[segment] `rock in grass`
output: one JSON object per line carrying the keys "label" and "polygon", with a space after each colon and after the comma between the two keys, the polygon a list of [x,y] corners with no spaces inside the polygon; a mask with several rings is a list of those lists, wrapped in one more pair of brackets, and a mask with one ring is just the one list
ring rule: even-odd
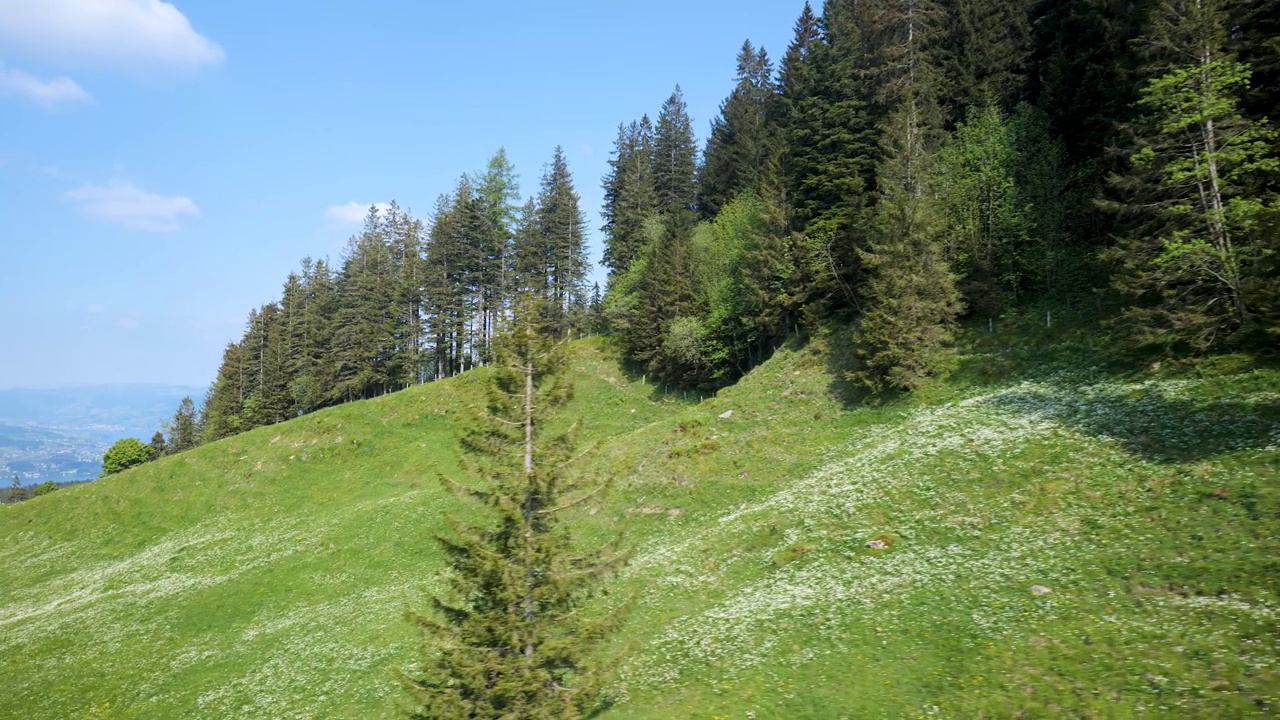
{"label": "rock in grass", "polygon": [[721,419],[728,419],[732,416],[734,411],[731,409],[721,413],[718,417]]}
{"label": "rock in grass", "polygon": [[1049,587],[1039,584],[1035,584],[1030,587],[1030,592],[1034,595],[1039,596],[1051,593],[1053,591]]}
{"label": "rock in grass", "polygon": [[886,533],[881,533],[868,540],[864,545],[867,549],[880,550],[887,549],[895,544],[895,540],[894,536]]}

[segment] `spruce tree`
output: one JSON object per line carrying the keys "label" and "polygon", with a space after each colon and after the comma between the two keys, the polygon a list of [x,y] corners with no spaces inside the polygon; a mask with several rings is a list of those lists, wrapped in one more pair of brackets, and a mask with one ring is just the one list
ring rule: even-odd
{"label": "spruce tree", "polygon": [[611,278],[626,273],[635,257],[642,251],[647,239],[645,225],[657,213],[658,203],[654,179],[654,130],[647,114],[641,120],[619,128],[609,172],[604,179],[605,203],[603,211],[605,242],[602,264],[609,268]]}
{"label": "spruce tree", "polygon": [[307,257],[303,262],[302,284],[304,299],[300,312],[295,316],[300,324],[293,364],[290,368],[290,388],[295,406],[302,414],[323,407],[334,394],[336,382],[332,344],[337,301],[336,287],[327,260],[312,261]]}
{"label": "spruce tree", "polygon": [[191,398],[187,396],[183,398],[173,416],[165,425],[168,435],[167,451],[174,454],[196,447],[199,443],[199,437],[196,408]]}
{"label": "spruce tree", "polygon": [[7,498],[7,502],[12,503],[16,503],[21,502],[26,499],[27,495],[26,491],[20,480],[19,476],[15,475],[12,482]]}
{"label": "spruce tree", "polygon": [[245,352],[243,342],[232,342],[226,347],[216,378],[205,397],[201,410],[202,423],[200,440],[203,444],[234,435],[249,428],[244,417],[245,407],[244,372]]}
{"label": "spruce tree", "polygon": [[719,116],[713,120],[698,180],[699,202],[703,217],[713,217],[736,194],[747,189],[759,191],[763,172],[773,154],[777,139],[776,114],[777,92],[774,84],[772,64],[763,48],[757,50],[746,40],[737,57],[736,85],[728,98],[721,104]]}
{"label": "spruce tree", "polygon": [[1069,296],[1090,293],[1096,288],[1093,240],[1078,237],[1074,229],[1084,225],[1084,215],[1094,214],[1090,187],[1080,184],[1081,173],[1073,172],[1063,141],[1052,133],[1046,115],[1028,103],[1020,103],[1008,123],[1015,155],[1013,178],[1017,196],[1015,203],[1021,215],[1027,243],[1015,256],[1017,277],[1024,290],[1036,297],[1063,300]]}
{"label": "spruce tree", "polygon": [[675,364],[664,363],[660,353],[672,323],[677,318],[699,316],[703,310],[695,281],[697,268],[702,264],[695,254],[691,239],[695,216],[690,212],[679,212],[661,224],[658,235],[647,249],[643,271],[635,281],[636,308],[624,340],[624,345],[628,359],[638,362],[668,382],[679,383],[683,374]]}
{"label": "spruce tree", "polygon": [[585,238],[585,219],[580,208],[580,199],[574,187],[563,149],[557,145],[551,163],[544,172],[538,197],[536,215],[538,241],[546,261],[545,270],[546,275],[545,294],[547,320],[558,328],[558,332],[563,335],[569,331],[568,315],[571,305],[582,303],[587,266]]}
{"label": "spruce tree", "polygon": [[928,51],[935,17],[931,3],[915,0],[887,3],[879,24],[888,69],[883,76],[884,99],[896,99],[898,105],[884,125],[883,158],[877,175],[878,196],[869,246],[858,253],[869,274],[862,288],[864,310],[854,339],[861,366],[852,376],[873,390],[888,388],[915,389],[929,377],[945,371],[954,355],[955,319],[961,308],[955,280],[941,247],[942,215],[936,186],[935,164],[942,116],[935,103],[935,76]]}
{"label": "spruce tree", "polygon": [[458,215],[455,211],[456,202],[453,196],[443,195],[438,198],[427,239],[424,263],[426,276],[424,284],[424,320],[433,358],[433,377],[437,379],[453,376],[462,370],[460,358],[456,355],[454,338],[461,316],[466,309],[462,307],[465,276],[464,251],[459,246]]}
{"label": "spruce tree", "polygon": [[1234,0],[1225,6],[1231,31],[1227,48],[1239,61],[1248,65],[1251,71],[1251,83],[1241,98],[1241,109],[1246,116],[1257,118],[1275,112],[1280,105],[1280,2],[1276,0]]}
{"label": "spruce tree", "polygon": [[[281,312],[279,338],[285,381],[286,402],[290,407],[290,412],[296,414],[302,411],[297,400],[295,383],[305,362],[306,342],[306,308],[308,301],[303,276],[291,271],[287,276],[282,290],[280,304]],[[309,260],[303,259],[304,267]]]}
{"label": "spruce tree", "polygon": [[655,131],[653,161],[653,178],[658,210],[664,217],[695,212],[697,199],[696,181],[697,167],[697,150],[692,125],[681,89],[677,84],[673,93],[663,104]]}
{"label": "spruce tree", "polygon": [[453,353],[460,372],[482,363],[481,350],[481,336],[479,321],[482,315],[482,298],[485,294],[485,248],[491,235],[488,219],[483,205],[468,177],[464,176],[460,180],[453,197],[451,232],[452,257],[455,264],[451,292],[449,313],[454,324],[451,334],[453,338]]}
{"label": "spruce tree", "polygon": [[149,443],[152,453],[152,459],[157,459],[166,453],[167,445],[166,440],[162,431],[156,431],[153,435]]}
{"label": "spruce tree", "polygon": [[992,104],[1004,112],[1011,112],[1024,95],[1031,51],[1030,0],[956,0],[949,4],[946,20],[948,31],[942,42],[939,64],[944,82],[943,92],[953,120],[962,118],[967,107]]}
{"label": "spruce tree", "polygon": [[334,320],[333,353],[336,381],[330,401],[341,402],[375,396],[391,389],[392,368],[389,363],[395,344],[395,281],[390,249],[386,240],[383,218],[376,207],[371,207],[361,234],[349,240],[337,284],[337,300]]}
{"label": "spruce tree", "polygon": [[875,391],[887,388],[910,390],[949,368],[955,356],[954,339],[956,318],[962,307],[955,277],[942,249],[943,216],[932,182],[929,147],[919,124],[920,118],[907,103],[894,114],[886,138],[886,156],[881,167],[881,185],[871,245],[860,255],[869,272],[863,289],[864,311],[856,332],[856,345],[861,365],[854,378]]}
{"label": "spruce tree", "polygon": [[422,323],[421,312],[424,276],[422,252],[423,230],[421,223],[392,201],[383,219],[383,226],[389,251],[390,272],[393,289],[388,312],[391,323],[392,339],[387,371],[390,389],[399,389],[418,383],[421,375]]}
{"label": "spruce tree", "polygon": [[538,206],[536,198],[529,198],[521,209],[514,234],[513,249],[513,278],[512,289],[515,296],[531,293],[544,297],[549,295],[547,280],[548,259],[546,246],[541,236],[538,218]]}
{"label": "spruce tree", "polygon": [[1128,174],[1114,178],[1116,187],[1126,194],[1122,206],[1142,220],[1109,256],[1118,264],[1114,285],[1133,300],[1124,317],[1139,343],[1201,351],[1212,348],[1254,324],[1258,291],[1274,282],[1261,264],[1269,251],[1263,233],[1267,217],[1278,205],[1266,182],[1280,167],[1272,146],[1276,136],[1264,119],[1250,120],[1238,109],[1251,81],[1249,68],[1229,55],[1225,5],[1219,0],[1166,0],[1157,10],[1144,44],[1157,74],[1142,86],[1140,104],[1144,112]]}
{"label": "spruce tree", "polygon": [[869,50],[865,24],[859,13],[870,12],[852,0],[828,0],[819,19],[813,19],[808,7],[796,26],[796,36],[784,62],[783,85],[785,137],[788,157],[785,167],[794,210],[793,223],[804,234],[796,247],[798,279],[811,315],[827,316],[834,308],[855,304],[852,288],[858,281],[859,263],[856,248],[864,243],[860,222],[872,195],[877,148],[875,128],[874,86],[866,78]]}
{"label": "spruce tree", "polygon": [[601,289],[599,283],[595,282],[592,286],[587,306],[588,318],[585,327],[586,332],[591,335],[596,335],[604,332],[603,317],[603,298]]}
{"label": "spruce tree", "polygon": [[1041,0],[1031,10],[1032,44],[1029,97],[1048,117],[1054,133],[1062,138],[1070,155],[1080,160],[1097,160],[1118,138],[1118,129],[1133,117],[1133,108],[1137,93],[1137,73],[1140,62],[1133,41],[1142,31],[1154,0]]}
{"label": "spruce tree", "polygon": [[817,61],[815,56],[819,51],[821,36],[818,19],[807,1],[794,26],[794,37],[783,58],[779,73],[779,123],[783,142],[787,150],[784,170],[792,196],[802,186],[812,169],[812,162],[807,154],[816,136],[817,129],[814,122],[815,105],[821,101],[817,94]]}
{"label": "spruce tree", "polygon": [[278,303],[268,303],[251,316],[251,325],[244,342],[249,354],[250,372],[244,402],[244,416],[250,427],[258,427],[283,421],[295,415],[290,392],[283,313]]}
{"label": "spruce tree", "polygon": [[435,597],[433,611],[415,617],[432,652],[421,676],[410,683],[419,704],[413,718],[578,718],[595,703],[595,673],[586,660],[590,646],[601,636],[605,624],[586,622],[576,610],[596,579],[617,565],[617,559],[594,553],[571,552],[568,531],[559,519],[562,512],[594,494],[565,477],[570,438],[551,434],[547,423],[573,390],[565,378],[563,344],[553,339],[556,321],[542,316],[543,299],[525,295],[512,324],[515,330],[497,342],[494,365],[487,380],[488,402],[471,423],[462,444],[470,466],[483,480],[476,486],[448,483],[451,489],[484,507],[492,521],[478,525],[456,523],[452,534],[438,538],[449,560],[448,593]]}

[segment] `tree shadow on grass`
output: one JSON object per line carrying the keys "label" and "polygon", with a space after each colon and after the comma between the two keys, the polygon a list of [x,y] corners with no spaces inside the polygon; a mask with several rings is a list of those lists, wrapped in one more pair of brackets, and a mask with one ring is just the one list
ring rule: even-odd
{"label": "tree shadow on grass", "polygon": [[629,361],[619,360],[619,368],[623,376],[630,382],[640,382],[650,389],[649,399],[654,402],[663,403],[672,402],[695,405],[716,393],[712,391],[697,388],[689,389],[671,386],[661,382],[648,372],[643,366]]}
{"label": "tree shadow on grass", "polygon": [[1000,394],[988,401],[1002,408],[1026,414],[1042,416],[1071,426],[1096,437],[1113,439],[1133,454],[1159,462],[1182,462],[1200,460],[1236,451],[1268,447],[1280,443],[1280,400],[1271,395],[1256,401],[1239,398],[1203,400],[1174,397],[1153,388],[1091,386],[1056,390],[1013,391]]}

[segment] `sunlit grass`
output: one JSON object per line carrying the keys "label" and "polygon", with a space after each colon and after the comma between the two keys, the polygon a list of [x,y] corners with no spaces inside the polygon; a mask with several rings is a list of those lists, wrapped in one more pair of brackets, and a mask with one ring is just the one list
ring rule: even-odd
{"label": "sunlit grass", "polygon": [[[582,421],[581,445],[594,448],[574,470],[613,482],[611,491],[573,518],[584,545],[622,534],[633,561],[587,608],[629,607],[628,620],[602,652],[613,702],[605,717],[788,718],[941,717],[1266,717],[1280,705],[1277,482],[1280,473],[1280,373],[1243,361],[1142,373],[1089,362],[1091,335],[1064,351],[1043,338],[1029,338],[1043,353],[1001,350],[1002,338],[974,334],[967,367],[919,396],[850,409],[828,370],[827,338],[779,354],[740,383],[701,403],[681,402],[620,373],[602,341],[582,343],[576,357],[577,394],[568,415]],[[438,486],[437,473],[459,474],[454,436],[479,383],[467,376],[266,428],[92,484],[0,510],[0,718],[202,717],[272,718],[395,717],[401,697],[399,674],[414,667],[419,647],[403,611],[423,605],[441,561],[431,539],[445,514],[467,510]]]}

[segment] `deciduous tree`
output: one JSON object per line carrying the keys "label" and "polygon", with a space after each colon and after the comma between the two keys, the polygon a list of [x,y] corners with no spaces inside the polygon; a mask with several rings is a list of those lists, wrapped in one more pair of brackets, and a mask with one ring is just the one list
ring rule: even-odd
{"label": "deciduous tree", "polygon": [[103,455],[102,477],[118,473],[129,468],[145,463],[153,459],[153,452],[151,447],[136,438],[123,438],[115,442]]}
{"label": "deciduous tree", "polygon": [[1220,0],[1168,0],[1159,6],[1145,42],[1157,73],[1142,86],[1140,104],[1144,112],[1128,175],[1115,177],[1115,185],[1126,194],[1123,207],[1141,220],[1110,256],[1117,262],[1116,287],[1134,300],[1124,316],[1140,342],[1205,351],[1252,325],[1255,312],[1255,292],[1272,281],[1259,272],[1266,252],[1263,220],[1278,207],[1262,178],[1280,169],[1272,148],[1275,135],[1265,120],[1245,118],[1238,106],[1250,83],[1250,70],[1227,53],[1227,16]]}

